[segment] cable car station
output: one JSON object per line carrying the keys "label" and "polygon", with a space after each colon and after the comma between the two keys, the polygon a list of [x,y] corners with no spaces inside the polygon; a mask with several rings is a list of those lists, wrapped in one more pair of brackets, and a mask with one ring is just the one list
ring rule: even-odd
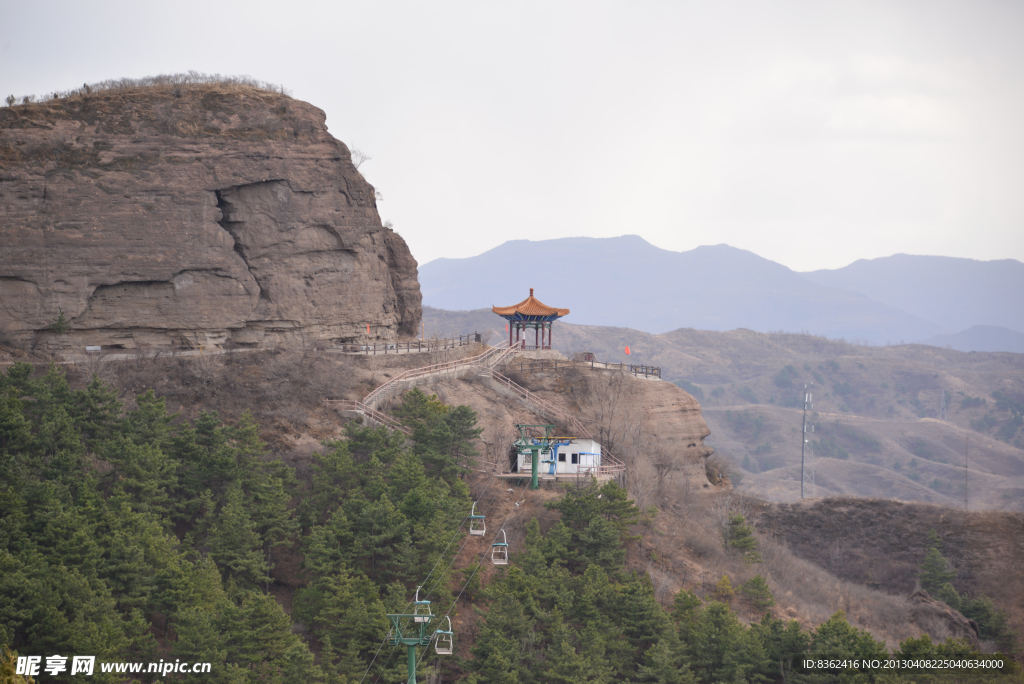
{"label": "cable car station", "polygon": [[593,477],[599,481],[613,479],[621,473],[622,466],[612,458],[612,466],[602,464],[603,457],[601,444],[594,439],[554,435],[556,426],[552,424],[516,424],[519,436],[514,442],[510,451],[510,472],[496,473],[496,477],[515,480],[530,478],[530,489],[539,489],[541,481],[563,482]]}

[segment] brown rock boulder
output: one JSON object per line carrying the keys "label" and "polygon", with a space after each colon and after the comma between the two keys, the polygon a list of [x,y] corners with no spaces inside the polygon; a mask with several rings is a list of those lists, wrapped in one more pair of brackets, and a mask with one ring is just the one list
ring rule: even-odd
{"label": "brown rock boulder", "polygon": [[978,649],[980,632],[977,622],[967,618],[960,613],[944,603],[933,598],[926,592],[922,590],[918,590],[910,595],[909,600],[911,604],[911,621],[920,629],[931,636],[934,641],[943,641],[948,637],[967,640],[973,648]]}
{"label": "brown rock boulder", "polygon": [[[248,345],[389,340],[417,332],[422,312],[417,265],[401,237],[381,224],[373,189],[353,166],[348,148],[326,131],[324,113],[315,107],[269,91],[237,86],[196,85],[183,88],[157,87],[116,90],[0,109],[0,336],[21,346],[43,343],[137,347],[191,347],[232,343]],[[60,339],[47,329],[63,310],[72,331]]]}

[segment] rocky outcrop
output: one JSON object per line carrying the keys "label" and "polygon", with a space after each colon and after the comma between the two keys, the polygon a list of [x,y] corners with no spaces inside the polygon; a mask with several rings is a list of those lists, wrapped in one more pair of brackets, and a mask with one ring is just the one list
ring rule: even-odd
{"label": "rocky outcrop", "polygon": [[966,617],[944,603],[933,598],[926,592],[922,590],[918,590],[910,595],[909,600],[911,607],[911,621],[925,633],[934,636],[937,642],[946,638],[961,639],[966,641],[975,649],[979,649],[980,630],[977,622]]}
{"label": "rocky outcrop", "polygon": [[[42,343],[162,348],[233,344],[249,345],[388,340],[417,332],[422,310],[416,263],[402,237],[380,223],[374,190],[353,166],[348,148],[328,134],[322,110],[279,94],[252,88],[199,85],[183,89],[149,88],[100,93],[0,109],[0,336],[22,347]],[[61,336],[48,329],[63,311],[71,331]]]}

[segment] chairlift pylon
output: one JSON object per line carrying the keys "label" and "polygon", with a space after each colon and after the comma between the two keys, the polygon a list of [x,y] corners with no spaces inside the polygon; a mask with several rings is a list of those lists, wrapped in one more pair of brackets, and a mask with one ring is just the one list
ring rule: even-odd
{"label": "chairlift pylon", "polygon": [[502,529],[501,532],[503,538],[503,542],[496,542],[492,543],[492,563],[495,565],[508,565],[508,544],[504,529]]}
{"label": "chairlift pylon", "polygon": [[469,518],[470,518],[469,534],[473,536],[483,536],[486,531],[485,515],[477,515],[475,512],[475,507],[477,502],[474,502]]}
{"label": "chairlift pylon", "polygon": [[435,652],[440,655],[451,655],[453,651],[453,633],[450,619],[446,614],[445,618],[447,622],[447,630],[440,630],[435,631]]}
{"label": "chairlift pylon", "polygon": [[418,594],[420,587],[418,585],[416,592],[414,603],[414,617],[413,619],[415,623],[427,623],[431,620],[433,616],[431,612],[429,600],[419,600]]}

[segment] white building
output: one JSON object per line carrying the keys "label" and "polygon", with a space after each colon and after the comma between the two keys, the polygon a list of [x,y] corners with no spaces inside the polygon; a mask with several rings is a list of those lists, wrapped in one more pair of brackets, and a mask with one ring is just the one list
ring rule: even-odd
{"label": "white building", "polygon": [[[557,475],[566,474],[573,475],[591,472],[601,465],[601,445],[593,439],[580,438],[558,442],[540,452],[540,460],[538,472],[545,475]],[[532,452],[528,450],[519,451],[517,458],[517,472],[522,473],[530,473],[532,468]]]}

